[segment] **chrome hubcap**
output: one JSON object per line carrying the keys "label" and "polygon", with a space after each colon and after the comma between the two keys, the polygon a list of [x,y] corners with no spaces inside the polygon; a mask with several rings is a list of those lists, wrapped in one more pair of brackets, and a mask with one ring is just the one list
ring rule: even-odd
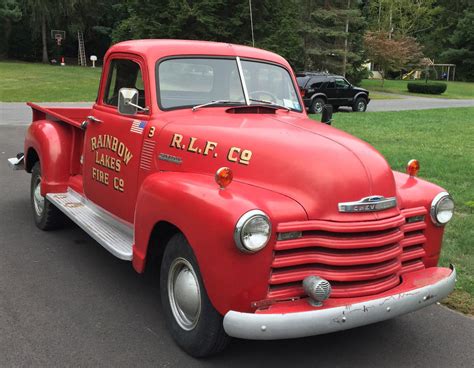
{"label": "chrome hubcap", "polygon": [[168,274],[168,294],[172,312],[177,323],[185,330],[189,331],[195,328],[199,319],[201,310],[201,300],[199,282],[192,266],[185,258],[178,258],[173,261]]}
{"label": "chrome hubcap", "polygon": [[358,109],[359,111],[363,111],[365,106],[365,103],[363,102],[359,102],[358,105]]}
{"label": "chrome hubcap", "polygon": [[316,107],[315,109],[317,113],[321,113],[322,109],[322,107],[323,107],[321,103],[316,103],[315,107]]}
{"label": "chrome hubcap", "polygon": [[37,215],[40,216],[42,215],[44,208],[44,204],[45,200],[43,196],[41,194],[41,178],[37,176],[34,186],[33,194],[33,198],[34,208]]}

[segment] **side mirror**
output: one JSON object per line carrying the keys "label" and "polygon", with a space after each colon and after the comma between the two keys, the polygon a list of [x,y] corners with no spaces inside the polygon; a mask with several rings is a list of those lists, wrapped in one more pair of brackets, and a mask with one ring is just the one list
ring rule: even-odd
{"label": "side mirror", "polygon": [[135,115],[138,110],[138,103],[139,93],[137,89],[131,88],[122,88],[119,90],[118,103],[118,110],[120,114],[127,115]]}
{"label": "side mirror", "polygon": [[325,104],[323,107],[322,112],[321,122],[326,124],[331,125],[332,121],[333,109],[332,105]]}

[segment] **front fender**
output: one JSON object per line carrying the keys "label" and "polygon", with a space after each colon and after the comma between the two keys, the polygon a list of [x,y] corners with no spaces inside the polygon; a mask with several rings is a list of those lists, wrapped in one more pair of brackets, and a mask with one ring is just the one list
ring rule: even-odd
{"label": "front fender", "polygon": [[[146,178],[139,192],[135,215],[135,240],[133,262],[135,269],[139,272],[143,272],[151,233],[155,225],[161,221],[167,221],[181,230],[193,248],[208,295],[215,308],[223,315],[229,310],[252,311],[251,303],[266,298],[273,248],[276,238],[275,230],[277,222],[288,221],[308,220],[305,211],[296,201],[282,195],[234,181],[226,190],[219,189],[212,176],[188,173],[160,172]],[[269,244],[261,251],[254,254],[245,254],[238,250],[233,239],[235,225],[242,214],[253,209],[259,209],[268,214],[272,222],[273,232]],[[167,244],[150,244],[161,248]]]}
{"label": "front fender", "polygon": [[427,241],[424,247],[426,255],[422,260],[426,267],[433,267],[437,266],[441,249],[444,227],[435,226],[431,220],[430,213],[431,202],[437,194],[446,190],[439,186],[416,177],[412,177],[406,174],[394,171],[393,173],[397,189],[397,194],[399,203],[399,207],[403,209],[408,208],[424,207],[426,210],[425,220],[426,228],[424,232],[426,237]]}
{"label": "front fender", "polygon": [[[25,158],[29,157],[28,153],[33,149],[35,150],[41,163],[42,179],[41,193],[44,195],[49,192],[62,192],[66,191],[70,172],[71,157],[72,137],[72,127],[63,123],[46,120],[36,120],[28,128],[25,139]],[[33,167],[27,162],[25,162],[25,167]]]}

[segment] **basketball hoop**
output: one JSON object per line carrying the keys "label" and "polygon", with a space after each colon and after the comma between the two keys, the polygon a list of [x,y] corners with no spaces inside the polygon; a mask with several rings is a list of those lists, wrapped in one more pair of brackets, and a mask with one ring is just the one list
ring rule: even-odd
{"label": "basketball hoop", "polygon": [[61,46],[63,40],[65,40],[66,36],[66,32],[63,30],[51,30],[51,38],[55,40],[57,45],[60,46]]}

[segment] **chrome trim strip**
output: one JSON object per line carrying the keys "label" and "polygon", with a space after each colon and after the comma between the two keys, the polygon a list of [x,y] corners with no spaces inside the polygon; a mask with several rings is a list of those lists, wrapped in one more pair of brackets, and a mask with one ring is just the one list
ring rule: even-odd
{"label": "chrome trim strip", "polygon": [[239,74],[241,81],[243,89],[245,101],[246,101],[246,105],[250,105],[250,101],[248,92],[246,84],[242,67],[240,57],[237,56],[236,58],[238,69]]}
{"label": "chrome trim strip", "polygon": [[397,204],[396,197],[386,198],[382,196],[370,196],[360,199],[362,200],[351,202],[342,202],[338,204],[339,212],[346,212],[350,213],[359,212],[373,212],[385,210],[391,208],[396,207]]}
{"label": "chrome trim strip", "polygon": [[227,335],[239,338],[259,340],[267,340],[295,338],[318,335],[353,328],[378,322],[414,311],[435,303],[449,295],[454,288],[456,277],[456,270],[451,266],[452,271],[450,275],[434,284],[405,292],[369,301],[334,308],[302,312],[279,314],[259,314],[230,311],[224,317],[223,325]]}

